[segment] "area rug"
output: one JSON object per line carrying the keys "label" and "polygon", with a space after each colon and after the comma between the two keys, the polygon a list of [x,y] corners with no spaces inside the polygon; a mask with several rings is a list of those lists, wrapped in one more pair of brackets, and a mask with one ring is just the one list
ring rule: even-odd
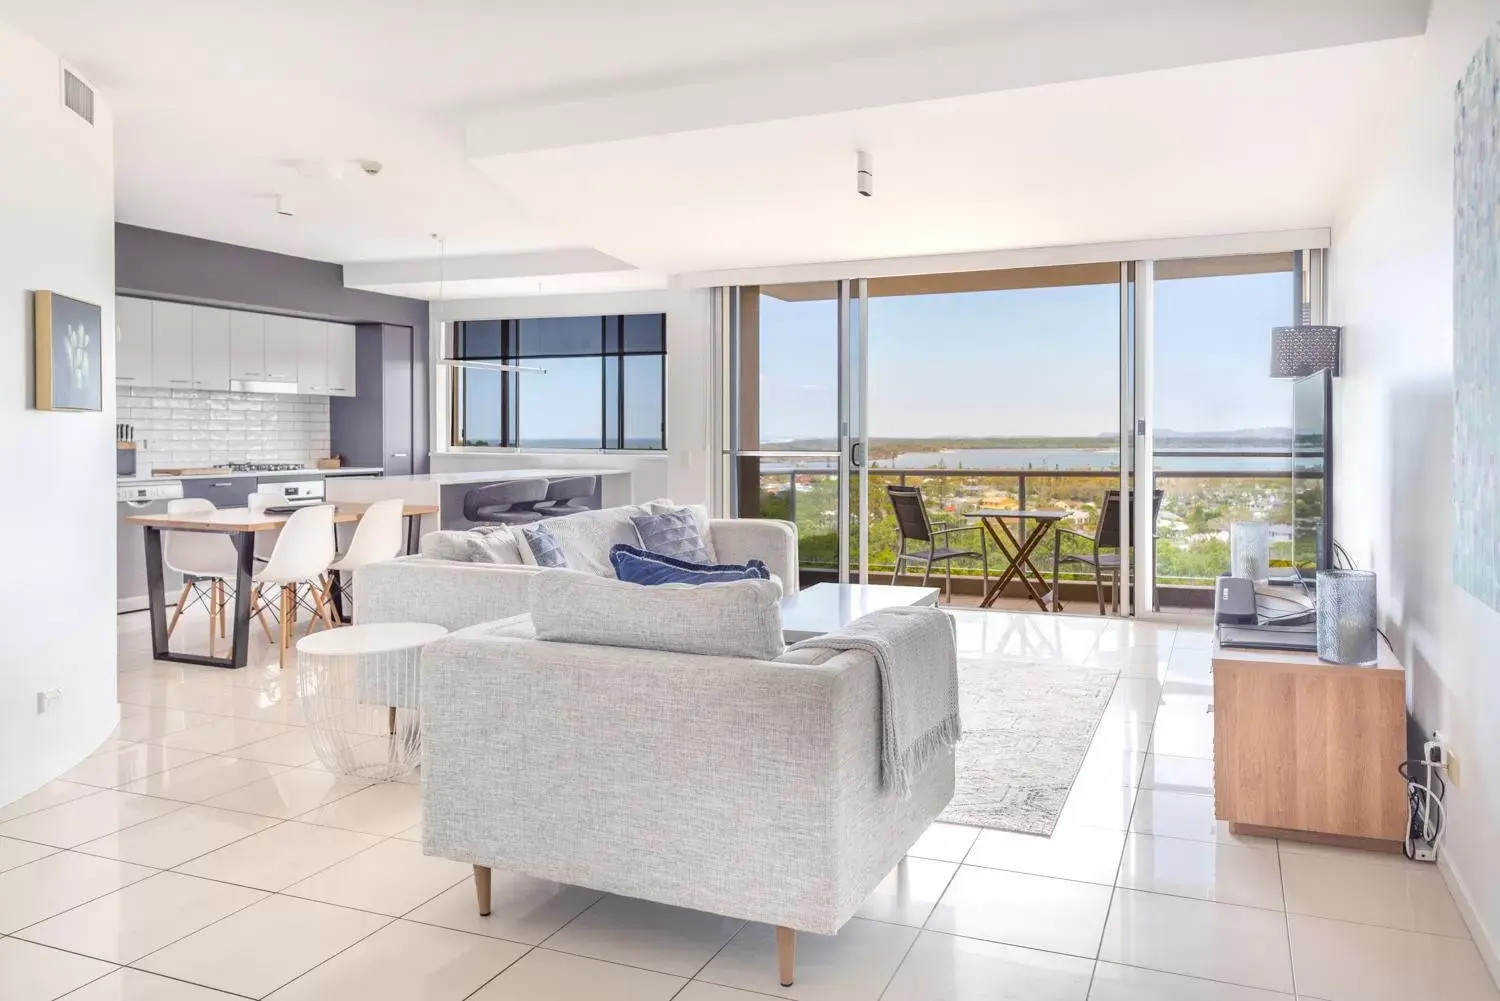
{"label": "area rug", "polygon": [[959,663],[960,703],[964,734],[956,752],[956,791],[940,821],[1050,837],[1117,682],[1117,670],[985,660]]}

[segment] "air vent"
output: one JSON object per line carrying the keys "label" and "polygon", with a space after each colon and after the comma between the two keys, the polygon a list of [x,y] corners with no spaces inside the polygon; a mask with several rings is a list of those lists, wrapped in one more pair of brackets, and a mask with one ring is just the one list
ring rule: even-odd
{"label": "air vent", "polygon": [[63,69],[63,93],[64,105],[91,124],[94,124],[94,91],[70,71]]}

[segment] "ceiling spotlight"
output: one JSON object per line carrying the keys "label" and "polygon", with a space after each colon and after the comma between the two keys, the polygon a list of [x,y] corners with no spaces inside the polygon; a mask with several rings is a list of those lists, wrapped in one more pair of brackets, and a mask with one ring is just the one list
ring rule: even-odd
{"label": "ceiling spotlight", "polygon": [[864,151],[857,151],[857,168],[856,179],[858,194],[870,198],[873,194],[873,177],[872,160],[870,154]]}
{"label": "ceiling spotlight", "polygon": [[284,194],[277,194],[275,197],[275,206],[277,214],[284,217],[291,217],[295,216],[296,212],[295,204],[290,197]]}

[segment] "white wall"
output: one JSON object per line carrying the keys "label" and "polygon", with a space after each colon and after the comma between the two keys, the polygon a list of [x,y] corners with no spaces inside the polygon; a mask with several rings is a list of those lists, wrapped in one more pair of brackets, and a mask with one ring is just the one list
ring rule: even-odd
{"label": "white wall", "polygon": [[[54,413],[32,410],[31,291],[44,288],[103,306],[103,330],[114,331],[114,265],[112,121],[102,99],[95,102],[96,123],[93,127],[62,107],[59,58],[0,22],[0,349],[0,449],[8,485],[0,505],[6,527],[5,569],[0,578],[0,803],[8,802],[56,776],[97,747],[116,721],[115,680],[116,666],[113,336],[103,340],[104,413]],[[45,716],[36,713],[38,691],[62,687],[63,697]]]}
{"label": "white wall", "polygon": [[[431,462],[432,472],[535,466],[601,466],[628,469],[633,473],[632,489],[636,502],[665,496],[681,503],[710,503],[712,430],[710,408],[712,382],[708,291],[702,288],[655,291],[432,302],[431,316],[434,331],[440,322],[470,319],[503,319],[641,312],[667,313],[667,450],[665,455],[599,452],[541,453],[488,452],[471,450],[433,451]],[[448,421],[446,370],[434,365],[434,439],[440,444],[446,440]],[[434,351],[441,350],[440,338],[433,337]]]}
{"label": "white wall", "polygon": [[1446,797],[1449,828],[1441,862],[1494,974],[1500,974],[1495,954],[1500,914],[1500,743],[1493,734],[1500,711],[1500,615],[1452,584],[1453,330],[1453,143],[1454,87],[1486,33],[1500,18],[1500,0],[1434,0],[1427,36],[1409,74],[1410,106],[1391,110],[1386,137],[1334,228],[1330,292],[1332,317],[1346,327],[1346,358],[1335,441],[1336,535],[1360,564],[1378,572],[1384,625],[1410,670],[1410,709],[1423,731],[1441,730],[1459,757],[1461,784]]}

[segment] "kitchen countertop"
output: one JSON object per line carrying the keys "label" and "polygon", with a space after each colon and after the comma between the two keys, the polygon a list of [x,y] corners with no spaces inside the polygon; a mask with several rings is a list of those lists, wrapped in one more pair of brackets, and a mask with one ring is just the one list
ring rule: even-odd
{"label": "kitchen countertop", "polygon": [[289,470],[234,471],[183,476],[155,475],[148,474],[117,478],[117,486],[160,482],[248,477],[257,479],[264,478],[292,477],[302,475],[313,477],[383,474],[382,467],[342,467],[335,469],[304,468]]}
{"label": "kitchen countertop", "polygon": [[491,483],[519,479],[541,478],[554,479],[576,476],[607,476],[630,475],[630,470],[589,468],[513,468],[505,469],[387,476],[382,479],[388,482],[405,482],[438,484]]}

